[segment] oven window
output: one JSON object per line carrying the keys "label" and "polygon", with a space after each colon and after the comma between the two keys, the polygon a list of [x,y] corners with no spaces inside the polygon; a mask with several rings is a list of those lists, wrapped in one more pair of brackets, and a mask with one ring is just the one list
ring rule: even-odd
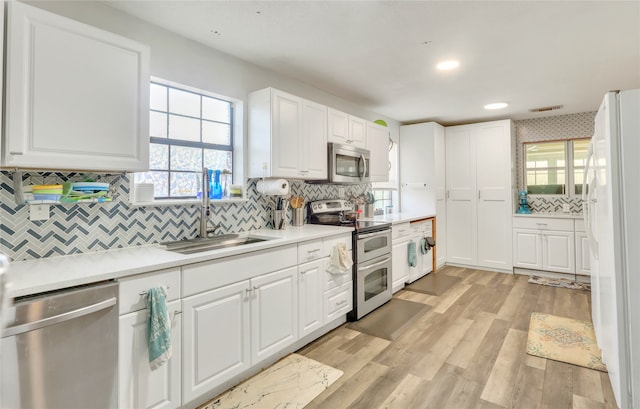
{"label": "oven window", "polygon": [[387,290],[387,277],[388,271],[386,267],[382,267],[367,275],[364,279],[364,300],[366,301]]}
{"label": "oven window", "polygon": [[[385,248],[388,246],[387,237],[383,235],[382,237],[367,239],[364,243],[363,248],[364,246],[364,253],[366,254],[370,252]],[[360,245],[360,243],[357,244]]]}

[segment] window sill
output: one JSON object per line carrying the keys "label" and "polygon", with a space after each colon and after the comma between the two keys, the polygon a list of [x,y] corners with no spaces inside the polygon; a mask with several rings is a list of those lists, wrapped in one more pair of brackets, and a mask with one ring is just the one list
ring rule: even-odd
{"label": "window sill", "polygon": [[[130,207],[162,207],[166,206],[187,205],[201,205],[202,201],[199,199],[186,199],[184,200],[161,200],[149,202],[130,202]],[[211,205],[215,206],[219,205],[223,205],[237,203],[243,203],[249,200],[246,198],[229,198],[227,199],[222,199],[210,200]]]}

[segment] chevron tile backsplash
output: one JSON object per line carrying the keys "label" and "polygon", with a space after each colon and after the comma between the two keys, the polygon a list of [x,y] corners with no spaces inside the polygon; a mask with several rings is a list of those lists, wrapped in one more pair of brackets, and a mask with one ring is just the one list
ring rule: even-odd
{"label": "chevron tile backsplash", "polygon": [[[160,242],[193,238],[197,235],[199,227],[200,208],[199,204],[133,207],[128,202],[130,181],[128,175],[91,175],[92,179],[99,182],[109,182],[115,193],[113,202],[66,204],[51,206],[50,219],[45,221],[29,221],[29,205],[15,205],[12,172],[2,171],[0,175],[0,251],[15,260],[24,260],[152,244]],[[219,231],[224,233],[248,231],[269,227],[269,198],[256,192],[257,179],[247,182],[247,201],[239,203],[222,203],[213,205],[211,209],[211,221],[221,226]],[[291,181],[291,194],[303,196],[307,201],[338,197],[338,185],[306,184],[300,181]],[[23,174],[23,185],[61,183],[65,181],[85,181],[86,173],[31,172]],[[370,185],[344,185],[346,196],[357,196],[370,189]]]}

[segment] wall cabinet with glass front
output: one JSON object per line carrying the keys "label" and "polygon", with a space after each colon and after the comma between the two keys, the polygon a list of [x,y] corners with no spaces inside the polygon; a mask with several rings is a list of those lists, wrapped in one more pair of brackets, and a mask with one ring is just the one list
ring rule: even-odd
{"label": "wall cabinet with glass front", "polygon": [[581,139],[524,143],[524,166],[526,189],[530,195],[580,195],[582,191],[582,186],[589,139]]}
{"label": "wall cabinet with glass front", "polygon": [[6,33],[6,81],[5,128],[2,157],[2,165],[8,167],[47,169],[70,169],[116,171],[139,171],[148,169],[149,88],[149,47],[112,33],[18,2],[7,2],[8,10]]}

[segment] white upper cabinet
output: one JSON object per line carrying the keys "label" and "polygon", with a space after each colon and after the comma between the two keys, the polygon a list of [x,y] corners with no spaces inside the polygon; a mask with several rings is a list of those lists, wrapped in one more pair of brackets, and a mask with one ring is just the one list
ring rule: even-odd
{"label": "white upper cabinet", "polygon": [[354,146],[365,149],[367,148],[366,127],[366,121],[364,119],[358,118],[332,108],[328,108],[328,142],[353,145]]}
{"label": "white upper cabinet", "polygon": [[277,177],[312,180],[327,179],[327,107],[272,88],[267,88],[249,94],[249,178]]}
{"label": "white upper cabinet", "polygon": [[371,182],[385,182],[389,181],[389,132],[387,127],[372,122],[366,121],[366,129],[368,145],[370,152],[370,178]]}
{"label": "white upper cabinet", "polygon": [[2,159],[2,166],[43,169],[67,169],[121,171],[140,171],[149,169],[149,47],[112,33],[18,2],[8,2],[8,9],[6,46],[6,104]]}

